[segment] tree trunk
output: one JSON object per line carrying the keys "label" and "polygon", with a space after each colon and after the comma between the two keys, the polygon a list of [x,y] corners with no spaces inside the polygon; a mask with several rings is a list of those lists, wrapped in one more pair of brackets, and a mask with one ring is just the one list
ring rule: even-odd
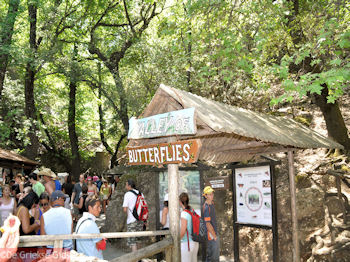
{"label": "tree trunk", "polygon": [[117,154],[121,145],[121,143],[126,136],[127,136],[126,134],[122,134],[121,137],[120,137],[115,150],[113,155],[112,156],[110,163],[110,168],[112,168],[119,165],[118,161],[117,160]]}
{"label": "tree trunk", "polygon": [[112,73],[113,77],[116,87],[119,97],[120,109],[118,112],[120,118],[123,124],[126,133],[128,133],[129,126],[128,107],[128,103],[124,86],[119,74],[119,69],[117,68],[109,68],[110,72]]}
{"label": "tree trunk", "polygon": [[[99,116],[99,121],[100,133],[100,137],[101,141],[105,148],[111,156],[112,154],[113,156],[113,151],[111,147],[108,144],[105,135],[105,122],[103,116],[103,112],[102,105],[100,102],[98,106]],[[99,83],[98,89],[99,87],[98,93],[98,97],[101,102],[102,96],[101,87],[101,83]]]}
{"label": "tree trunk", "polygon": [[68,123],[68,128],[71,147],[72,155],[72,168],[71,173],[72,171],[72,177],[76,179],[79,177],[81,169],[80,168],[80,157],[78,141],[78,137],[76,133],[76,93],[77,85],[75,81],[76,80],[71,79],[69,87],[70,88],[69,97],[69,102]]}
{"label": "tree trunk", "polygon": [[9,57],[9,53],[8,49],[10,48],[12,40],[12,36],[14,31],[14,25],[17,15],[20,0],[10,0],[9,3],[8,12],[6,17],[1,28],[0,35],[0,99],[1,101],[3,87],[5,76],[7,69],[8,61]]}
{"label": "tree trunk", "polygon": [[28,1],[28,12],[30,24],[30,29],[29,42],[32,52],[30,61],[28,61],[26,66],[25,83],[25,114],[27,118],[31,121],[31,126],[28,135],[30,139],[30,144],[26,146],[25,155],[31,158],[35,158],[38,153],[39,144],[39,140],[36,134],[37,127],[35,122],[37,119],[36,114],[34,94],[34,85],[35,77],[34,58],[37,51],[36,33],[37,29],[37,8],[36,4],[32,1]]}
{"label": "tree trunk", "polygon": [[350,140],[348,135],[348,131],[341,113],[338,102],[332,103],[327,103],[328,89],[329,88],[325,87],[320,95],[314,94],[313,99],[315,103],[320,109],[324,117],[326,123],[326,127],[328,132],[328,136],[344,146],[346,150],[350,150]]}

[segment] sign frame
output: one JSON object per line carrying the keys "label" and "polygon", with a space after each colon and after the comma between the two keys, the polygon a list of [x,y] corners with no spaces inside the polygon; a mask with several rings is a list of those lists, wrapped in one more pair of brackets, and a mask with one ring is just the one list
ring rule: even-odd
{"label": "sign frame", "polygon": [[168,113],[159,114],[151,116],[145,118],[137,119],[134,117],[130,118],[129,122],[129,126],[128,139],[142,139],[160,137],[164,137],[178,135],[193,135],[197,133],[196,121],[195,114],[195,107],[185,109],[167,112]]}
{"label": "sign frame", "polygon": [[236,195],[236,206],[237,222],[241,224],[251,224],[272,227],[272,201],[270,166],[268,165],[260,165],[262,166],[235,168],[235,182],[234,186]]}
{"label": "sign frame", "polygon": [[261,225],[255,224],[242,224],[237,221],[236,192],[232,193],[233,208],[234,216],[233,220],[234,240],[234,262],[240,262],[239,255],[239,231],[240,227],[244,227],[244,226],[248,227],[259,228],[263,229],[272,230],[273,254],[273,262],[279,262],[278,245],[278,231],[277,208],[276,180],[275,173],[275,166],[281,163],[273,159],[266,158],[271,161],[262,163],[246,165],[231,165],[232,171],[232,186],[235,192],[236,179],[236,168],[256,167],[269,165],[270,169],[271,192],[272,216],[272,226]]}
{"label": "sign frame", "polygon": [[145,146],[134,146],[126,148],[128,157],[128,165],[150,165],[159,166],[167,164],[192,163],[197,162],[202,144],[200,139],[192,139],[190,140],[182,140],[173,142],[165,143],[154,144]]}

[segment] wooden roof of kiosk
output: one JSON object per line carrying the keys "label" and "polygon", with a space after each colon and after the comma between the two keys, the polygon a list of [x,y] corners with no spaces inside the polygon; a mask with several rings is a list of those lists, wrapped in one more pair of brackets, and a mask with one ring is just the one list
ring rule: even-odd
{"label": "wooden roof of kiosk", "polygon": [[7,168],[17,168],[22,169],[20,168],[27,169],[34,169],[39,163],[35,161],[29,159],[11,151],[10,151],[0,148],[0,167]]}
{"label": "wooden roof of kiosk", "polygon": [[[201,140],[202,146],[198,159],[213,164],[217,164],[237,162],[251,159],[257,155],[281,152],[288,152],[293,234],[293,261],[300,261],[296,207],[293,150],[311,148],[343,148],[343,146],[303,125],[289,118],[274,116],[269,114],[259,113],[221,103],[198,96],[188,92],[163,85],[160,85],[153,98],[142,114],[139,118],[143,118],[172,111],[194,107],[197,132],[195,135],[185,136],[187,135],[176,136],[176,141],[196,138]],[[173,137],[156,137],[158,138],[138,139],[131,139],[127,147],[140,146],[144,146],[175,141]],[[174,228],[172,234],[175,240],[179,229],[175,229],[178,223],[170,219],[170,232]],[[175,209],[173,212],[169,208],[170,216],[175,213],[174,218],[178,216]],[[178,188],[177,182],[173,182],[172,187]],[[175,254],[172,260],[177,261]],[[169,199],[171,200],[171,192],[169,192]],[[172,168],[177,165],[168,165]],[[169,178],[169,185],[172,183]]]}
{"label": "wooden roof of kiosk", "polygon": [[[177,140],[200,138],[203,145],[200,152],[199,159],[211,163],[218,164],[234,162],[246,160],[257,154],[280,152],[292,149],[319,148],[343,148],[343,146],[291,119],[256,112],[228,105],[204,98],[185,91],[161,85],[158,89],[152,100],[139,118],[143,118],[172,111],[193,107],[195,108],[197,131],[196,135],[186,136],[178,136]],[[161,137],[159,138],[130,140],[128,146],[142,146],[161,143],[169,141],[167,137]]]}

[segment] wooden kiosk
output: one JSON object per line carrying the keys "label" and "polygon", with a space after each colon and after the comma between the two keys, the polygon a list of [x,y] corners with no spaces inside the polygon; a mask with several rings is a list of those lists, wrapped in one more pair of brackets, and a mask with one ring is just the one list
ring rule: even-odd
{"label": "wooden kiosk", "polygon": [[[289,173],[293,233],[293,261],[300,262],[296,198],[294,163],[293,150],[309,148],[343,148],[341,145],[329,139],[291,119],[264,114],[230,106],[195,95],[191,93],[161,85],[158,89],[152,100],[138,120],[132,118],[130,122],[129,141],[128,148],[129,164],[139,164],[161,166],[168,163],[168,174],[170,230],[174,243],[171,261],[180,261],[179,228],[179,203],[178,198],[179,192],[179,163],[193,163],[198,159],[211,164],[220,164],[252,160],[255,156],[280,152],[288,152]],[[189,142],[193,147],[191,152],[180,146]],[[193,110],[193,119],[185,113],[181,110]],[[180,151],[176,160],[175,153],[177,146]],[[190,161],[185,161],[183,156],[187,156],[188,152]],[[168,145],[168,149],[161,149],[163,145]],[[138,161],[134,158],[138,156]]]}
{"label": "wooden kiosk", "polygon": [[[12,169],[23,170],[27,170],[28,172],[36,168],[39,164],[38,162],[29,159],[11,151],[10,151],[0,148],[0,168]],[[3,175],[2,172],[0,175]]]}

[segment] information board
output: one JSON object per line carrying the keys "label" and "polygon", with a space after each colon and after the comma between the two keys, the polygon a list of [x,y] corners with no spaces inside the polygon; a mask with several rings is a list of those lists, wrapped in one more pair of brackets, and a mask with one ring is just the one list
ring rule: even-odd
{"label": "information board", "polygon": [[239,168],[235,169],[235,184],[237,223],[244,224],[262,225],[267,226],[272,226],[272,212],[271,189],[271,183],[270,166],[265,166]]}

